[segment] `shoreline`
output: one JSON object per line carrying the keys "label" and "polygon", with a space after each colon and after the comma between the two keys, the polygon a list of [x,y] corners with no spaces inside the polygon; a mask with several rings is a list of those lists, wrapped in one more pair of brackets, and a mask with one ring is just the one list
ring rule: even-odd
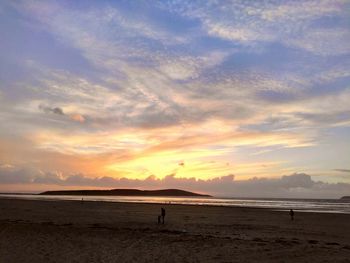
{"label": "shoreline", "polygon": [[[134,197],[163,197],[184,198],[204,198],[225,199],[234,199],[240,200],[238,199],[247,200],[286,200],[284,201],[293,200],[301,200],[320,201],[324,200],[339,201],[350,201],[345,198],[341,197],[342,198],[290,198],[268,197],[240,197],[214,196],[205,197],[197,196],[148,196],[138,195],[140,196],[135,195]],[[23,195],[44,196],[51,196],[49,195],[40,194],[43,192],[36,192],[34,193],[30,192],[26,193],[26,192],[21,193],[15,192],[0,192],[0,197],[3,195]],[[55,196],[76,196],[74,195],[52,195]],[[124,195],[124,197],[132,197],[132,195],[128,196],[129,195]],[[115,196],[113,195],[99,195],[102,196]],[[123,196],[121,195],[115,195],[116,197],[119,196]],[[85,195],[88,196],[95,196],[93,195]],[[82,196],[84,195],[79,195]]]}
{"label": "shoreline", "polygon": [[[239,208],[260,209],[285,212],[292,208],[295,212],[306,213],[335,214],[346,214],[350,215],[350,211],[341,211],[322,209],[318,210],[314,210],[311,208],[307,208],[287,207],[284,209],[280,207],[270,207],[242,205],[228,204],[230,205],[223,205],[215,203],[209,204],[205,204],[197,203],[199,204],[187,203],[178,203],[170,201],[164,202],[165,203],[159,202],[138,201],[112,200],[92,200],[84,199],[83,202],[92,202],[115,203],[122,203],[129,204],[127,203],[146,204],[161,204],[166,205],[170,204],[175,205],[196,206],[213,207],[228,207]],[[114,196],[76,196],[62,195],[62,197],[72,197],[72,199],[59,199],[56,197],[61,197],[61,195],[56,196],[46,195],[29,195],[34,197],[30,198],[21,197],[26,195],[11,196],[1,195],[0,193],[0,199],[28,200],[37,201],[74,201],[81,202],[80,197],[87,198],[91,197],[104,198],[102,197],[110,198]],[[161,197],[156,196],[155,198],[163,198],[186,199],[189,197],[171,197],[167,196]],[[219,198],[213,197],[209,199],[241,200],[238,198]],[[142,198],[146,196],[117,196],[115,197],[138,198]],[[280,201],[297,201],[297,199],[274,199]],[[262,199],[246,198],[245,200],[273,200],[273,198],[266,199]],[[327,200],[329,199],[299,199],[300,200],[308,200],[312,201]],[[190,197],[195,199],[199,199],[202,197]],[[333,200],[340,201],[338,198]]]}

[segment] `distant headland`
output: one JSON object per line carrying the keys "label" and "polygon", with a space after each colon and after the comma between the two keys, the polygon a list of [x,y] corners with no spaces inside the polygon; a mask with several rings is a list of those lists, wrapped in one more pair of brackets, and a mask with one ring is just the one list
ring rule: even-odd
{"label": "distant headland", "polygon": [[350,196],[344,196],[339,199],[343,200],[349,200],[350,202]]}
{"label": "distant headland", "polygon": [[48,191],[40,193],[40,195],[74,195],[97,196],[167,196],[188,197],[212,197],[209,195],[196,193],[182,190],[178,189],[172,189],[150,190],[128,189],[113,189],[109,190],[72,190],[52,191]]}

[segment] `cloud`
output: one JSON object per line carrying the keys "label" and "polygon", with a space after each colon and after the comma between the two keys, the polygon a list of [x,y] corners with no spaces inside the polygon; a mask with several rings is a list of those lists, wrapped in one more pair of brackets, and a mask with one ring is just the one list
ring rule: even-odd
{"label": "cloud", "polygon": [[64,113],[63,109],[59,107],[54,107],[46,106],[41,104],[37,107],[45,113],[50,114],[54,114],[64,116],[68,116],[71,120],[82,123],[86,120],[84,116],[80,114],[75,113],[71,114],[68,114]]}
{"label": "cloud", "polygon": [[295,113],[295,116],[309,123],[314,124],[320,124],[328,126],[333,125],[338,125],[345,124],[349,125],[350,123],[350,111],[343,111],[341,112],[326,112],[318,113],[314,112],[310,113]]}
{"label": "cloud", "polygon": [[[92,126],[105,129],[118,127],[158,128],[200,122],[214,118],[221,118],[229,121],[256,122],[255,117],[261,114],[267,116],[282,110],[276,108],[275,104],[283,105],[299,101],[304,98],[305,85],[299,85],[306,80],[301,75],[294,78],[252,68],[244,73],[234,67],[231,72],[220,67],[229,60],[235,60],[238,48],[210,49],[201,48],[192,53],[182,47],[180,42],[174,41],[172,45],[177,43],[178,47],[173,49],[165,48],[154,49],[154,40],[171,39],[169,32],[147,18],[126,17],[117,7],[106,6],[90,9],[81,12],[55,4],[42,4],[36,2],[28,5],[24,4],[17,5],[17,10],[36,17],[48,32],[67,45],[79,50],[82,55],[96,67],[104,72],[99,79],[104,81],[96,81],[64,71],[48,70],[43,74],[39,74],[40,96],[49,96],[49,104],[59,100],[60,105],[73,105],[79,109],[79,115],[73,111],[69,118],[78,122],[84,122],[88,119]],[[342,14],[342,1],[318,3],[314,1],[295,3],[273,4],[264,1],[260,7],[236,1],[219,5],[214,2],[202,3],[198,6],[197,2],[189,3],[185,1],[178,8],[169,3],[162,5],[169,11],[185,10],[183,15],[198,19],[213,32],[209,34],[248,43],[266,41],[278,41],[286,38],[285,32],[292,34],[292,40],[302,42],[300,38],[295,38],[292,33],[318,18],[335,14]],[[334,42],[344,43],[344,39],[338,39],[338,31],[335,32]],[[341,49],[326,47],[331,53]],[[315,43],[329,43],[316,38]],[[325,37],[320,30],[314,34]],[[143,44],[139,46],[139,39]]]}
{"label": "cloud", "polygon": [[315,183],[311,178],[309,175],[302,173],[297,173],[287,176],[282,176],[279,183],[281,184],[281,186],[289,189],[290,188],[299,188],[297,187],[306,188],[311,188],[313,187]]}
{"label": "cloud", "polygon": [[323,56],[347,54],[350,52],[349,46],[343,43],[349,42],[349,30],[345,23],[339,22],[330,28],[317,26],[315,21],[326,20],[333,17],[336,21],[340,20],[346,16],[346,11],[348,6],[348,2],[342,0],[332,1],[316,1],[312,0],[304,1],[295,1],[291,2],[287,1],[273,2],[269,1],[251,2],[238,1],[207,1],[205,5],[202,1],[187,3],[167,2],[163,4],[163,8],[192,19],[198,19],[201,23],[204,30],[208,35],[227,40],[246,46],[252,46],[261,45],[261,42],[266,43],[280,43],[287,46],[295,47]]}
{"label": "cloud", "polygon": [[350,169],[334,169],[334,171],[345,173],[350,173]]}
{"label": "cloud", "polygon": [[296,38],[290,38],[286,40],[286,44],[292,46],[301,48],[316,54],[324,56],[341,55],[345,55],[350,53],[350,49],[349,45],[345,45],[343,44],[350,41],[350,31],[347,29],[316,29],[311,30],[306,34],[300,37]]}
{"label": "cloud", "polygon": [[54,108],[48,106],[40,105],[39,104],[39,109],[46,113],[51,113],[59,115],[65,115],[62,109],[58,107],[54,107]]}
{"label": "cloud", "polygon": [[326,183],[312,180],[310,175],[303,173],[296,173],[289,175],[285,175],[279,178],[254,178],[246,180],[235,180],[235,176],[231,174],[229,175],[206,180],[191,178],[178,178],[175,174],[171,174],[161,179],[154,176],[150,176],[145,179],[134,179],[122,178],[116,179],[108,176],[92,178],[82,174],[74,174],[65,176],[58,172],[46,172],[36,171],[29,169],[18,169],[11,167],[2,166],[0,169],[0,184],[38,184],[50,186],[61,186],[62,188],[75,186],[81,188],[95,187],[106,188],[139,188],[148,189],[171,188],[178,188],[193,191],[197,191],[221,196],[242,197],[269,197],[292,198],[338,198],[349,193],[350,189],[350,184],[342,183]]}
{"label": "cloud", "polygon": [[[331,150],[312,154],[314,161],[334,151],[347,157],[346,144],[341,150],[335,142],[340,130],[349,127],[349,65],[347,56],[349,52],[346,1],[230,1],[194,1],[179,1],[143,2],[135,5],[131,2],[88,5],[67,4],[60,2],[20,1],[5,3],[5,11],[9,5],[11,12],[3,12],[14,28],[6,28],[8,32],[20,32],[5,38],[9,47],[0,50],[1,68],[19,68],[24,74],[2,74],[17,76],[11,83],[0,82],[0,110],[1,134],[15,134],[33,140],[32,153],[44,151],[41,157],[17,158],[18,162],[29,159],[39,167],[50,164],[47,170],[68,169],[68,165],[57,165],[58,160],[53,158],[48,162],[43,156],[53,153],[65,154],[85,161],[70,162],[69,172],[77,171],[103,173],[111,166],[122,169],[124,176],[134,175],[150,163],[162,161],[174,164],[182,171],[189,169],[194,161],[205,165],[208,158],[226,159],[222,163],[253,157],[246,155],[245,146],[259,153],[254,158],[270,158],[275,153],[263,147],[271,146],[282,150],[273,157],[279,162],[287,161],[306,170],[302,156],[308,149],[300,149],[296,155],[290,148],[301,146],[318,146],[323,143],[330,143]],[[213,170],[207,168],[205,176],[200,172],[194,173],[200,178],[223,175],[231,171]],[[37,45],[26,45],[13,36],[23,36]],[[101,154],[106,159],[88,167],[86,163],[94,163],[97,154]],[[61,175],[52,174],[49,180],[63,180]],[[342,165],[334,156],[327,169],[334,166],[332,162]],[[22,48],[31,59],[15,52]],[[162,170],[161,176],[171,173],[172,168]],[[186,159],[186,166],[176,165]],[[260,171],[255,170],[250,174],[258,176]],[[130,12],[136,6],[140,12]],[[249,160],[254,164],[262,160]],[[191,161],[182,156],[191,156]],[[23,152],[21,145],[17,153]],[[324,132],[331,135],[324,138]]]}
{"label": "cloud", "polygon": [[85,117],[80,114],[71,114],[70,117],[72,120],[83,123],[84,121],[85,123]]}
{"label": "cloud", "polygon": [[4,165],[0,167],[0,180],[1,184],[19,184],[23,183],[23,184],[27,183],[31,183],[35,177],[39,175],[38,171],[37,170],[27,169],[17,169],[11,166],[6,166]]}

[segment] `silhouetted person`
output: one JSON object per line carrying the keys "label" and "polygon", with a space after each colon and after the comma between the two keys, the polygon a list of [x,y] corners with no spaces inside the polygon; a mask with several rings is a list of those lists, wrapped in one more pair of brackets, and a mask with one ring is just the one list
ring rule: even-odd
{"label": "silhouetted person", "polygon": [[165,209],[163,208],[161,208],[161,212],[162,224],[164,224],[165,220],[164,222],[165,216]]}
{"label": "silhouetted person", "polygon": [[294,219],[294,213],[293,209],[290,209],[289,214],[291,218],[292,222]]}

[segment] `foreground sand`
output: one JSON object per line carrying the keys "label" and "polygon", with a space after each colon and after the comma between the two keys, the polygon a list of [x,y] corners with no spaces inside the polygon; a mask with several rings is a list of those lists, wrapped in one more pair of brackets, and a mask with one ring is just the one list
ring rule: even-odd
{"label": "foreground sand", "polygon": [[259,209],[172,205],[165,205],[167,213],[165,225],[156,225],[156,219],[161,206],[154,204],[140,204],[67,201],[37,201],[0,199],[0,262],[169,262],[339,262],[350,262],[350,215],[336,214],[296,213],[296,221],[291,222],[287,212],[282,212]]}

